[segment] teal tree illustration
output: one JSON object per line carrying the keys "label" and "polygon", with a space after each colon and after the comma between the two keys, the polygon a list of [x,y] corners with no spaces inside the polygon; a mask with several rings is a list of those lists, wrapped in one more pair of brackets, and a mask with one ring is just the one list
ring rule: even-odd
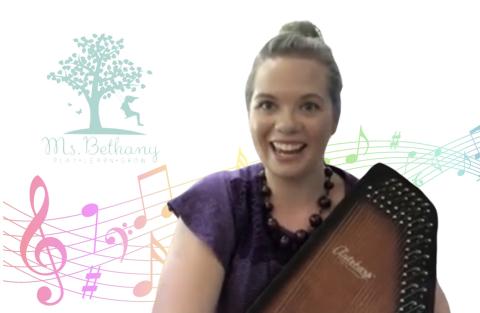
{"label": "teal tree illustration", "polygon": [[[134,92],[140,88],[145,88],[145,84],[141,84],[143,73],[142,67],[134,66],[134,63],[127,59],[119,60],[120,51],[124,48],[123,39],[115,40],[110,36],[93,34],[91,38],[82,37],[73,39],[82,53],[74,53],[66,59],[59,62],[61,68],[56,72],[52,72],[46,77],[59,83],[65,83],[81,96],[87,100],[90,117],[90,123],[89,128],[67,132],[70,134],[139,134],[141,133],[127,130],[112,128],[106,128],[102,127],[100,117],[99,106],[102,100],[110,98],[114,94],[122,92]],[[126,112],[125,106],[119,107]],[[151,71],[147,71],[146,74],[151,74]]]}

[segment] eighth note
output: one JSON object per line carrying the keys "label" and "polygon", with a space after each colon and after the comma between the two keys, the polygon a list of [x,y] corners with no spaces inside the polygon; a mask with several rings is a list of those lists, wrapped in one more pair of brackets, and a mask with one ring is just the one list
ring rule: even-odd
{"label": "eighth note", "polygon": [[[87,280],[85,286],[83,286],[82,291],[83,291],[82,300],[85,296],[85,293],[90,291],[90,295],[89,299],[91,299],[93,295],[93,291],[94,293],[97,289],[97,285],[96,285],[98,277],[99,279],[101,275],[100,270],[100,266],[98,266],[97,271],[96,273],[93,273],[93,268],[91,265],[89,273],[88,272],[86,276]],[[93,285],[89,285],[90,279],[94,279]]]}
{"label": "eighth note", "polygon": [[[142,281],[136,284],[133,290],[133,294],[137,297],[141,297],[145,296],[150,293],[152,289],[153,273],[153,259],[164,263],[166,259],[167,251],[163,245],[154,238],[153,233],[150,233],[150,275],[149,280]],[[155,251],[154,247],[159,248],[163,253],[162,257]]]}
{"label": "eighth note", "polygon": [[364,153],[365,155],[368,151],[369,147],[369,141],[363,131],[362,127],[360,127],[359,136],[357,142],[357,146],[356,153],[348,155],[346,158],[346,162],[349,163],[354,163],[358,160],[360,145],[361,138],[363,138],[365,141],[367,145],[366,149]]}

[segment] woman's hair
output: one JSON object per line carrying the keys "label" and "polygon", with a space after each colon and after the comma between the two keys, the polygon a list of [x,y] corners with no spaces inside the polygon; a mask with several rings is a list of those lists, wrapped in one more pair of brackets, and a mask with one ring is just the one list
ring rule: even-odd
{"label": "woman's hair", "polygon": [[329,72],[329,95],[332,102],[336,122],[338,122],[341,109],[341,101],[340,94],[342,87],[342,81],[340,73],[330,48],[326,45],[319,29],[312,23],[308,21],[296,21],[286,24],[281,28],[280,33],[265,44],[256,57],[251,71],[247,80],[245,93],[247,108],[249,111],[249,106],[253,93],[254,83],[257,70],[264,61],[271,58],[280,57],[297,57],[315,60],[328,67]]}

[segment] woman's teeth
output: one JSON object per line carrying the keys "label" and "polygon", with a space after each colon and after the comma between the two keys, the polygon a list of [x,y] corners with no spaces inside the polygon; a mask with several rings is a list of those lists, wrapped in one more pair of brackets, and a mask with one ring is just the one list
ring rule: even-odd
{"label": "woman's teeth", "polygon": [[272,142],[272,146],[276,152],[283,153],[297,153],[301,151],[306,145],[307,144],[300,143],[296,144],[292,144],[278,143]]}

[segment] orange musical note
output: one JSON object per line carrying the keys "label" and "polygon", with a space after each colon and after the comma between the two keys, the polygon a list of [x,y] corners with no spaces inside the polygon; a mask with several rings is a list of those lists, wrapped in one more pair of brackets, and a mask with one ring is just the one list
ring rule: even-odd
{"label": "orange musical note", "polygon": [[354,163],[358,160],[360,145],[361,138],[363,138],[365,141],[367,145],[364,153],[365,155],[368,151],[369,147],[369,141],[365,134],[364,133],[362,127],[360,127],[359,136],[357,142],[357,148],[356,153],[348,155],[346,158],[346,162],[349,163]]}
{"label": "orange musical note", "polygon": [[[22,237],[20,245],[20,254],[25,265],[33,272],[39,275],[47,276],[52,274],[55,275],[59,285],[60,291],[60,295],[58,299],[52,302],[48,302],[52,295],[50,288],[46,286],[39,288],[37,294],[37,298],[42,304],[49,305],[54,305],[60,302],[63,297],[64,289],[58,273],[62,270],[66,263],[67,257],[66,249],[63,243],[55,237],[47,237],[46,238],[41,226],[45,220],[48,212],[49,202],[48,190],[44,182],[39,176],[35,176],[30,186],[30,203],[34,216]],[[40,272],[34,269],[30,264],[26,255],[28,247],[37,230],[39,231],[42,238],[35,247],[35,258],[38,264],[50,271],[47,272]],[[43,202],[38,213],[36,212],[34,200],[36,192],[38,188],[43,188],[44,192]],[[55,248],[60,252],[61,258],[61,263],[59,267],[56,266],[50,248]],[[41,253],[46,249],[49,258],[51,269],[45,264],[41,258]]]}
{"label": "orange musical note", "polygon": [[[145,200],[144,194],[142,188],[142,182],[143,180],[156,175],[160,173],[164,172],[166,176],[167,186],[169,193],[170,200],[172,197],[171,187],[169,179],[166,164],[138,176],[138,180],[139,188],[142,204],[143,211],[144,215],[137,217],[134,223],[135,228],[139,229],[144,227],[146,225],[147,219]],[[166,205],[162,210],[162,216],[168,217],[172,214]]]}
{"label": "orange musical note", "polygon": [[470,135],[477,151],[477,153],[475,155],[475,159],[478,160],[480,159],[480,151],[478,147],[474,137],[473,138],[473,134],[478,133],[480,133],[480,125],[470,131]]}
{"label": "orange musical note", "polygon": [[[150,276],[149,280],[147,280],[137,283],[133,290],[133,294],[137,297],[141,297],[145,296],[150,293],[152,289],[153,273],[153,259],[154,259],[163,263],[165,262],[167,251],[160,242],[155,239],[152,233],[150,233]],[[155,250],[154,247],[159,248],[162,252],[164,256],[160,256]]]}

